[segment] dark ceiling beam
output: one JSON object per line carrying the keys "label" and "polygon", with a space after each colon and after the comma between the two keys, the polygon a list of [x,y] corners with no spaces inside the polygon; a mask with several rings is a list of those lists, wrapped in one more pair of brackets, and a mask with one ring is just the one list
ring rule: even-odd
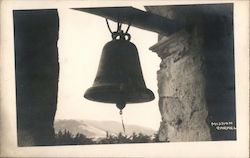
{"label": "dark ceiling beam", "polygon": [[100,16],[104,18],[112,20],[112,21],[127,24],[131,23],[131,26],[150,31],[155,32],[160,34],[169,35],[177,31],[184,26],[181,25],[174,21],[158,15],[148,12],[143,11],[132,7],[97,7],[95,8],[72,8],[72,9],[92,14]]}

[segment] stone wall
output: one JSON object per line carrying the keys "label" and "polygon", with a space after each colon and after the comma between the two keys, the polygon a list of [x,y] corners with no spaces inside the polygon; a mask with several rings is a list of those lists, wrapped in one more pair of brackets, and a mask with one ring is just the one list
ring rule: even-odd
{"label": "stone wall", "polygon": [[158,78],[159,108],[162,116],[162,120],[159,132],[159,137],[161,141],[192,141],[236,139],[236,130],[220,131],[210,124],[213,122],[232,122],[235,127],[235,103],[234,80],[233,36],[232,15],[232,4],[219,4],[217,5],[201,5],[179,6],[161,6],[147,7],[147,10],[154,13],[174,20],[183,24],[183,29],[175,33],[168,36],[159,35],[159,42],[150,48],[150,49],[158,54],[161,59],[160,69],[157,73]]}
{"label": "stone wall", "polygon": [[208,126],[206,120],[208,112],[206,108],[205,94],[205,79],[203,73],[203,55],[202,57],[200,46],[202,39],[195,37],[197,32],[189,33],[183,30],[167,38],[162,38],[159,42],[150,49],[159,52],[158,54],[162,59],[160,66],[160,70],[157,72],[159,100],[159,106],[162,117],[161,126],[159,132],[159,139],[162,141],[168,140],[169,141],[187,141],[210,140],[211,138]]}

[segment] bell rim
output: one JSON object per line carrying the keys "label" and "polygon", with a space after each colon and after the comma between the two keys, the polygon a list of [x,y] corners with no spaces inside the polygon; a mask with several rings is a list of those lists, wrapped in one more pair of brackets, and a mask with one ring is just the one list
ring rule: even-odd
{"label": "bell rim", "polygon": [[[155,99],[155,95],[154,94],[150,89],[146,88],[142,88],[140,89],[136,89],[135,93],[134,91],[130,92],[128,90],[127,94],[131,97],[127,97],[126,104],[131,104],[142,103],[149,102]],[[113,104],[117,103],[117,101],[110,99],[112,100],[106,98],[104,99],[100,99],[97,97],[93,97],[95,94],[100,93],[97,95],[105,96],[107,92],[106,90],[105,92],[106,87],[104,86],[102,87],[92,87],[88,88],[84,95],[84,99],[85,98],[92,101],[104,103],[113,103]],[[120,90],[116,88],[112,89],[113,88],[109,87],[109,91],[110,95],[112,93],[115,95],[121,93],[121,91]],[[140,98],[134,99],[127,99],[129,98],[133,98],[130,96],[132,96],[136,94],[137,92],[137,95],[143,96],[145,96]]]}

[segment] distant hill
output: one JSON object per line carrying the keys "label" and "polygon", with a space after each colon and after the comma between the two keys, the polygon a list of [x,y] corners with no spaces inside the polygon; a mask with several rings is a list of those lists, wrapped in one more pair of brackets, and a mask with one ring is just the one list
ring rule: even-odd
{"label": "distant hill", "polygon": [[[65,129],[69,131],[73,134],[81,133],[85,135],[90,138],[95,138],[106,137],[106,131],[108,131],[110,135],[111,134],[117,135],[118,133],[123,131],[122,129],[122,125],[120,122],[110,121],[103,121],[85,120],[55,120],[54,125],[55,131],[56,133],[61,130],[63,131]],[[152,135],[157,132],[156,131],[152,129],[146,127],[135,125],[125,125],[127,135],[131,135],[134,132],[138,134],[138,133],[142,133],[146,135]]]}

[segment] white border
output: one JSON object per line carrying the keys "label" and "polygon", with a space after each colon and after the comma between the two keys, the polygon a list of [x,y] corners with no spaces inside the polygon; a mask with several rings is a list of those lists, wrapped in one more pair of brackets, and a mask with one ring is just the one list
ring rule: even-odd
{"label": "white border", "polygon": [[[1,96],[1,147],[0,151],[2,157],[48,157],[123,157],[238,157],[248,157],[249,149],[249,64],[249,1],[231,1],[227,0],[221,1],[213,0],[215,1],[184,1],[180,0],[170,1],[94,1],[83,1],[45,0],[41,1],[15,0],[3,0],[1,3],[1,39],[0,70],[1,74],[0,78]],[[14,55],[13,28],[12,9],[19,9],[64,8],[103,6],[128,6],[132,5],[136,6],[149,5],[161,5],[184,4],[198,4],[223,3],[234,3],[234,22],[235,40],[236,80],[237,128],[237,141],[222,141],[200,142],[172,143],[137,144],[107,145],[71,146],[36,147],[17,147],[16,126],[15,81],[14,76]]]}

